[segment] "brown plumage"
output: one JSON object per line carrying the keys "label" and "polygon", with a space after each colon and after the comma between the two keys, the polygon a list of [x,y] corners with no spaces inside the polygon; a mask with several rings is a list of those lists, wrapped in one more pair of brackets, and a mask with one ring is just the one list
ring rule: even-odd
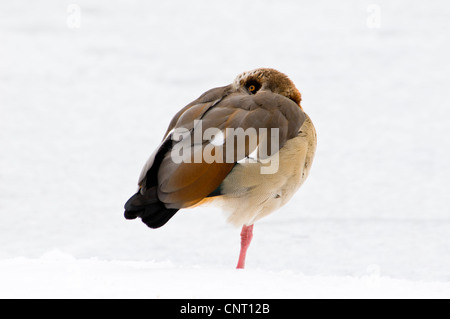
{"label": "brown plumage", "polygon": [[[242,268],[246,250],[250,241],[254,222],[284,205],[301,185],[308,175],[316,146],[316,135],[313,124],[300,106],[301,95],[287,76],[273,69],[259,69],[239,75],[231,85],[210,90],[185,107],[174,116],[159,147],[155,151],[146,164],[139,178],[139,190],[125,205],[125,218],[132,219],[139,217],[151,228],[161,227],[180,209],[192,207],[206,203],[218,204],[230,213],[229,221],[238,226],[243,226],[243,244],[238,268]],[[196,134],[206,135],[211,128],[224,133],[220,144],[215,144],[209,139],[195,140]],[[228,129],[241,129],[249,134],[240,144],[238,138],[228,133]],[[250,162],[246,160],[262,148],[266,151],[262,157]],[[267,175],[260,172],[270,164],[276,165],[276,170]],[[173,161],[175,152],[183,153],[183,161]],[[214,161],[203,158],[201,154],[212,154]],[[174,138],[180,131],[184,132],[183,138]],[[182,152],[178,149],[189,150],[189,152]]]}

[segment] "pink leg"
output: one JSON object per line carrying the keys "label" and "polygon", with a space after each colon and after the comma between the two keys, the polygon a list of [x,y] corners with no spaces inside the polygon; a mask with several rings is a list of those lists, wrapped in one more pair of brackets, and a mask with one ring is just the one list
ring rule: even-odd
{"label": "pink leg", "polygon": [[248,226],[244,225],[242,229],[241,236],[241,247],[239,259],[237,267],[237,269],[244,269],[245,267],[245,262],[247,250],[250,244],[253,237],[253,225]]}

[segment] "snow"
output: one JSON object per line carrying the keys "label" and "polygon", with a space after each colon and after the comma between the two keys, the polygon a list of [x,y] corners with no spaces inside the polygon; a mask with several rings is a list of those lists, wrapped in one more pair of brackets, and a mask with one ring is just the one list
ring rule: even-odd
{"label": "snow", "polygon": [[[0,1],[0,297],[54,297],[232,298],[399,297],[450,297],[450,165],[450,112],[447,95],[450,75],[449,55],[450,6],[443,0],[430,2],[348,1],[342,4],[331,1],[226,1],[95,1]],[[314,122],[319,136],[317,155],[308,181],[287,206],[257,224],[245,271],[233,270],[238,256],[240,230],[227,225],[221,211],[202,207],[180,212],[160,230],[149,230],[140,222],[123,220],[123,204],[133,193],[140,170],[160,140],[173,114],[208,89],[231,83],[237,74],[262,66],[275,68],[290,75],[304,97],[302,105]],[[379,26],[371,22],[376,8],[380,9]]]}
{"label": "snow", "polygon": [[96,258],[78,259],[58,251],[52,251],[37,259],[18,258],[0,261],[0,282],[8,288],[0,290],[0,298],[34,298],[38,296],[42,298],[177,298],[202,299],[218,298],[225,299],[238,299],[253,298],[260,299],[327,298],[396,298],[400,296],[407,298],[443,298],[450,288],[450,283],[428,282],[413,282],[380,276],[376,268],[370,270],[363,276],[307,276],[289,271],[276,272],[258,269],[244,271],[214,267],[206,269],[201,267],[181,267],[168,262],[101,260]]}

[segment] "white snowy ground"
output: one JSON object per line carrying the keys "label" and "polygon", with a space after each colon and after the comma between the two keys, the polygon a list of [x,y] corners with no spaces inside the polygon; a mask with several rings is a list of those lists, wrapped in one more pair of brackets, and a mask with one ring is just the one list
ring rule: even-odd
{"label": "white snowy ground", "polygon": [[[447,95],[450,80],[450,7],[446,1],[345,1],[206,1],[116,1],[6,0],[0,2],[0,297],[62,297],[224,298],[407,297],[450,298],[450,137],[450,106]],[[245,271],[234,270],[239,247],[239,230],[227,225],[219,210],[201,208],[179,212],[164,228],[150,231],[140,221],[124,221],[122,205],[135,190],[140,168],[157,145],[173,113],[211,87],[229,84],[238,73],[261,66],[278,68],[292,78],[303,95],[303,107],[315,123],[319,137],[318,151],[309,181],[286,207],[257,224]],[[366,21],[380,9],[380,28],[370,28]],[[81,8],[80,28],[70,28],[78,25],[72,9]]]}

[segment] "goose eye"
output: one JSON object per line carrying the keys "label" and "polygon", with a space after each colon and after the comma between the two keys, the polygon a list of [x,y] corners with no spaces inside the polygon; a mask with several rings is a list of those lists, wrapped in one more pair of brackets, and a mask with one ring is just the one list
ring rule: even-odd
{"label": "goose eye", "polygon": [[254,94],[256,94],[260,89],[261,88],[261,84],[257,82],[253,81],[249,82],[251,83],[247,83],[246,87],[249,93]]}

